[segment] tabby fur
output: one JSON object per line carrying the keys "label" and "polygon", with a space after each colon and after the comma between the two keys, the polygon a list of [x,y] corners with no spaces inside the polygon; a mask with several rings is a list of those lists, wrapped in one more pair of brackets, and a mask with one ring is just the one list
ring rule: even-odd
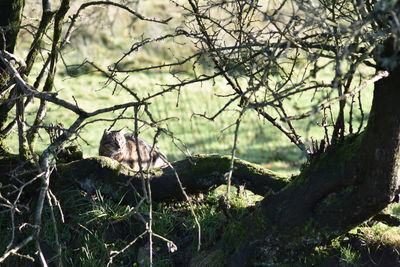
{"label": "tabby fur", "polygon": [[[111,131],[105,130],[101,139],[99,149],[99,156],[106,156],[114,159],[124,164],[137,171],[140,170],[139,161],[139,154],[137,151],[136,138],[131,134],[124,134],[123,129],[118,131]],[[167,166],[167,158],[158,148],[139,138],[138,139],[138,146],[140,154],[142,169],[145,170],[152,168],[164,167]]]}

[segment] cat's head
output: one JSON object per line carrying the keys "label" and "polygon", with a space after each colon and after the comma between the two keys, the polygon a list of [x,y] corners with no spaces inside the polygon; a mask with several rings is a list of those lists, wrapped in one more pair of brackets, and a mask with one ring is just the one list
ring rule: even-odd
{"label": "cat's head", "polygon": [[104,132],[102,138],[100,142],[99,153],[102,156],[113,157],[119,153],[125,148],[126,144],[126,140],[124,134],[124,129],[120,129],[122,130],[114,131],[104,130]]}

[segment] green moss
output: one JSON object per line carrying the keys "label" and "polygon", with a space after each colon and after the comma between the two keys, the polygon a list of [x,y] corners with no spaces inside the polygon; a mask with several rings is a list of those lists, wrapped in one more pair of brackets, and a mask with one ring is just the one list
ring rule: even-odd
{"label": "green moss", "polygon": [[226,170],[225,171],[229,170],[230,163],[230,159],[229,156],[222,155],[216,154],[206,155],[208,154],[201,154],[199,155],[195,155],[193,158],[195,163],[191,168],[190,172],[191,171],[199,175],[209,175],[209,170],[212,169],[217,169],[222,171]]}
{"label": "green moss", "polygon": [[361,142],[363,138],[363,133],[357,135],[349,135],[344,138],[344,140],[338,143],[327,148],[326,152],[316,155],[312,156],[308,163],[303,166],[300,177],[303,177],[305,184],[307,181],[304,177],[308,177],[310,172],[313,172],[321,170],[339,170],[341,165],[345,164],[347,160],[351,159],[360,146]]}
{"label": "green moss", "polygon": [[99,157],[94,157],[90,158],[90,159],[98,162],[101,166],[102,167],[106,167],[114,169],[119,163],[115,160],[111,158],[102,156],[97,156]]}
{"label": "green moss", "polygon": [[24,142],[24,144],[22,148],[23,149],[20,149],[19,155],[21,160],[27,160],[27,161],[32,159],[32,155],[28,146],[26,142]]}
{"label": "green moss", "polygon": [[[224,175],[229,171],[231,162],[231,156],[227,155],[213,154],[200,154],[192,157],[192,161],[194,162],[194,165],[188,163],[188,167],[187,171],[191,176],[195,175],[200,179],[204,179],[204,184],[210,183],[210,179],[207,178],[211,176],[216,176],[221,179],[225,182]],[[252,163],[236,158],[234,160],[234,172],[237,177],[246,176],[251,176],[255,177],[262,176],[269,176],[269,177],[277,180],[281,180],[283,186],[291,180],[290,176],[278,173],[267,169],[257,164]]]}
{"label": "green moss", "polygon": [[245,226],[243,222],[238,220],[234,220],[229,223],[226,227],[222,235],[222,239],[225,244],[228,244],[234,248],[235,250],[239,248],[247,239],[248,233]]}
{"label": "green moss", "polygon": [[83,154],[78,145],[72,145],[64,148],[58,155],[58,162],[61,163],[66,163],[71,162],[77,160],[83,159]]}
{"label": "green moss", "polygon": [[5,137],[0,135],[0,156],[6,155],[4,156],[10,155],[11,151],[10,147],[6,144]]}

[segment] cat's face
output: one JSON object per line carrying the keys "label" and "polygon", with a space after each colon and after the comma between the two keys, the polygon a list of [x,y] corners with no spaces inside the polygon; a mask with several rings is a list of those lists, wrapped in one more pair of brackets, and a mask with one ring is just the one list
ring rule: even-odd
{"label": "cat's face", "polygon": [[113,157],[124,149],[126,144],[126,140],[124,136],[124,132],[123,130],[115,131],[111,131],[105,130],[103,134],[102,138],[100,142],[100,155],[104,156]]}

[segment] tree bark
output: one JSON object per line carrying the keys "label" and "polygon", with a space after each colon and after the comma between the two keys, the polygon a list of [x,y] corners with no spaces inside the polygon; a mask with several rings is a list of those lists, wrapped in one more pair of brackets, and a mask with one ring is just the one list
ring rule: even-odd
{"label": "tree bark", "polygon": [[0,49],[4,49],[9,52],[13,53],[15,48],[17,37],[19,30],[21,19],[23,9],[25,1],[23,0],[2,0],[0,3],[0,27],[2,27],[4,32],[4,39],[0,36]]}

